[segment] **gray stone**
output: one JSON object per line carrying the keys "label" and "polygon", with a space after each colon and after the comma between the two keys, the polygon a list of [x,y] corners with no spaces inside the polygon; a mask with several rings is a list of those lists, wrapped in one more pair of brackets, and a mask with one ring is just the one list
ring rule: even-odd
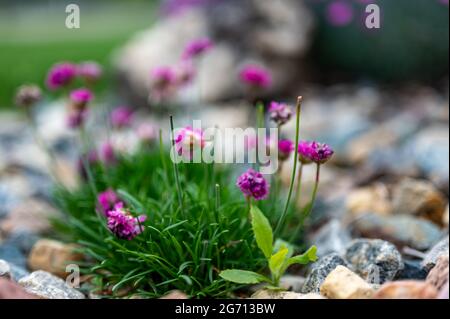
{"label": "gray stone", "polygon": [[316,263],[313,264],[311,271],[307,277],[304,285],[302,289],[302,293],[320,293],[320,287],[330,272],[331,273],[338,265],[347,266],[346,261],[336,253],[332,253],[319,259]]}
{"label": "gray stone", "polygon": [[285,289],[289,291],[297,292],[301,292],[301,290],[304,284],[306,279],[304,277],[291,275],[286,275],[281,277],[280,282],[280,286]]}
{"label": "gray stone", "polygon": [[19,284],[24,287],[27,292],[38,296],[44,299],[84,299],[85,297],[82,293],[71,287],[67,285],[65,281],[47,272],[43,271],[35,271],[28,276],[23,278],[19,280]]}
{"label": "gray stone", "polygon": [[30,273],[25,268],[18,266],[14,264],[10,264],[11,270],[11,276],[14,281],[18,281],[22,278],[28,276]]}
{"label": "gray stone", "polygon": [[318,247],[317,255],[320,257],[333,253],[343,254],[347,246],[351,240],[350,234],[341,224],[338,219],[332,219],[317,232],[311,236],[309,241]]}
{"label": "gray stone", "polygon": [[2,259],[8,262],[9,263],[15,264],[20,267],[26,267],[26,258],[22,252],[15,246],[8,244],[0,244],[0,259]]}
{"label": "gray stone", "polygon": [[405,260],[403,261],[404,265],[404,268],[398,272],[395,278],[393,279],[398,280],[423,280],[427,277],[428,273],[421,265],[421,261]]}
{"label": "gray stone", "polygon": [[429,221],[408,215],[382,216],[370,213],[361,217],[353,222],[354,232],[361,237],[372,238],[379,238],[393,243],[399,247],[409,247],[417,250],[424,251],[431,248],[442,236],[441,230],[433,223]]}
{"label": "gray stone", "polygon": [[11,278],[11,268],[9,264],[5,260],[1,260],[0,258],[0,277]]}
{"label": "gray stone", "polygon": [[393,279],[400,270],[404,267],[401,255],[398,251],[395,246],[386,241],[375,239],[356,239],[350,243],[346,250],[345,258],[355,272],[369,282],[376,284],[380,284]]}
{"label": "gray stone", "polygon": [[425,269],[429,270],[435,266],[439,258],[440,257],[445,255],[448,256],[449,254],[449,239],[448,235],[440,241],[427,252],[423,261],[422,260],[422,265]]}
{"label": "gray stone", "polygon": [[5,244],[8,244],[14,246],[18,248],[26,255],[28,255],[35,242],[40,238],[34,234],[31,233],[26,231],[20,231],[18,232],[13,233],[5,240]]}

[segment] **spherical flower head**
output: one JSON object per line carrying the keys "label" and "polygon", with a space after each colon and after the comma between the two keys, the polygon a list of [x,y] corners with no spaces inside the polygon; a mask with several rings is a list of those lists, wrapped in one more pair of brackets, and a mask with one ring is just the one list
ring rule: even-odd
{"label": "spherical flower head", "polygon": [[271,103],[269,107],[269,113],[271,120],[277,124],[278,125],[283,125],[285,124],[291,119],[292,115],[292,111],[290,106],[284,103],[272,102]]}
{"label": "spherical flower head", "polygon": [[82,108],[86,107],[87,103],[88,103],[92,100],[94,96],[92,92],[88,89],[84,88],[80,88],[80,89],[73,90],[70,94],[70,99],[75,107],[76,108]]}
{"label": "spherical flower head", "polygon": [[150,96],[153,101],[159,102],[168,98],[173,94],[178,83],[177,73],[173,68],[164,66],[163,66],[152,69],[151,76],[152,81],[151,94]]}
{"label": "spherical flower head", "polygon": [[212,49],[213,45],[212,41],[210,39],[206,38],[200,38],[192,41],[188,43],[182,55],[183,60],[184,59],[192,59],[198,57],[203,54]]}
{"label": "spherical flower head", "polygon": [[113,110],[111,114],[110,119],[112,126],[116,128],[122,128],[126,127],[130,125],[133,119],[133,112],[130,108],[125,106],[121,106]]}
{"label": "spherical flower head", "polygon": [[298,149],[299,159],[302,163],[307,164],[313,162],[317,164],[323,164],[327,162],[332,156],[334,152],[330,146],[326,144],[315,142],[308,142],[304,141],[299,144]]}
{"label": "spherical flower head", "polygon": [[293,141],[286,139],[284,140],[280,140],[278,143],[278,151],[279,159],[281,160],[285,160],[289,158],[290,154],[294,151],[295,147]]}
{"label": "spherical flower head", "polygon": [[94,83],[100,79],[103,73],[102,67],[96,62],[92,61],[87,61],[79,64],[77,68],[78,70],[78,75],[86,81],[90,83]]}
{"label": "spherical flower head", "polygon": [[121,201],[119,197],[115,191],[111,189],[107,189],[107,190],[97,195],[97,202],[98,206],[102,213],[106,215],[107,217],[109,213],[115,206],[117,204]]}
{"label": "spherical flower head", "polygon": [[146,123],[140,125],[137,129],[137,135],[141,142],[146,143],[144,144],[149,144],[153,143],[156,139],[158,134],[157,130],[154,125]]}
{"label": "spherical flower head", "polygon": [[103,163],[107,165],[115,164],[117,160],[117,158],[115,150],[112,144],[108,142],[107,142],[100,146],[100,157]]}
{"label": "spherical flower head", "polygon": [[241,82],[252,87],[263,89],[269,88],[272,84],[272,77],[270,72],[266,69],[260,66],[254,65],[248,65],[243,68],[240,73],[240,78]]}
{"label": "spherical flower head", "polygon": [[18,88],[15,99],[17,105],[21,107],[31,107],[42,99],[42,94],[41,90],[38,86],[34,85],[23,85]]}
{"label": "spherical flower head", "polygon": [[189,126],[180,130],[177,134],[175,138],[175,149],[178,154],[179,155],[192,160],[195,149],[196,150],[202,150],[206,145],[203,131],[200,129],[194,129]]}
{"label": "spherical flower head", "polygon": [[268,197],[269,191],[269,186],[267,182],[262,174],[252,169],[248,169],[245,173],[238,177],[236,185],[240,188],[241,192],[248,198],[253,198],[256,200],[262,200]]}
{"label": "spherical flower head", "polygon": [[341,0],[337,0],[339,1],[334,1],[328,5],[327,10],[327,18],[330,24],[334,26],[339,27],[345,26],[351,23],[354,15],[353,10],[350,4]]}
{"label": "spherical flower head", "polygon": [[84,109],[71,109],[68,114],[66,120],[67,126],[72,129],[77,129],[83,126],[88,116],[88,110]]}
{"label": "spherical flower head", "polygon": [[142,224],[146,220],[146,216],[142,215],[138,217],[133,217],[128,211],[123,208],[123,203],[119,203],[115,205],[113,210],[109,211],[107,219],[107,227],[117,238],[127,240],[131,240],[143,232],[144,228]]}
{"label": "spherical flower head", "polygon": [[64,87],[66,87],[71,84],[71,83],[77,75],[77,66],[71,63],[64,62],[62,63],[56,64],[50,69],[48,73],[46,82],[47,86],[50,90],[55,90]]}

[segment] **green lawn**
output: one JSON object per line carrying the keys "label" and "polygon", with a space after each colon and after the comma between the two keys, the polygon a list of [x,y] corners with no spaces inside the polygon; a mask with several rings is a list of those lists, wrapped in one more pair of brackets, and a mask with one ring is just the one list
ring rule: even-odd
{"label": "green lawn", "polygon": [[111,72],[111,56],[115,50],[125,43],[135,32],[150,27],[156,18],[155,1],[146,2],[114,3],[91,5],[81,5],[81,28],[76,30],[70,30],[66,28],[64,23],[66,16],[63,5],[36,7],[27,6],[12,10],[0,7],[0,107],[11,107],[15,90],[20,84],[32,82],[43,85],[47,70],[53,63],[63,60],[76,61],[89,60],[95,60],[104,65],[107,74]]}

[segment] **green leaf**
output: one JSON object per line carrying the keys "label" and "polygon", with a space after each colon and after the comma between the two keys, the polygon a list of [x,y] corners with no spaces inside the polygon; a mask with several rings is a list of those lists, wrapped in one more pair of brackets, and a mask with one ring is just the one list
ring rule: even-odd
{"label": "green leaf", "polygon": [[264,254],[267,259],[270,259],[273,249],[273,236],[272,229],[268,220],[260,210],[258,207],[252,205],[250,211],[252,219],[252,226],[256,241],[258,246]]}
{"label": "green leaf", "polygon": [[279,278],[281,274],[282,269],[283,269],[287,259],[288,253],[289,251],[287,247],[282,247],[278,252],[272,255],[269,261],[269,267],[274,277]]}
{"label": "green leaf", "polygon": [[304,254],[295,256],[288,259],[288,265],[299,264],[305,265],[311,262],[315,262],[317,259],[316,251],[317,253],[317,247],[315,246],[311,246]]}
{"label": "green leaf", "polygon": [[220,273],[219,276],[225,280],[236,283],[241,284],[255,284],[269,281],[267,278],[257,273],[249,271],[241,270],[225,270]]}
{"label": "green leaf", "polygon": [[295,247],[290,243],[284,240],[280,239],[276,239],[274,245],[274,251],[278,251],[285,247],[288,249],[287,259],[293,256],[295,249]]}

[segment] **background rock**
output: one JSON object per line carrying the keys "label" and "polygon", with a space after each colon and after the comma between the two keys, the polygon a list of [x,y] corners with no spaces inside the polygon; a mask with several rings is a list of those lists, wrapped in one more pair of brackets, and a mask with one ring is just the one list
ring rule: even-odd
{"label": "background rock", "polygon": [[344,266],[337,266],[326,278],[320,288],[320,291],[322,295],[331,299],[368,299],[373,295],[374,289],[364,280]]}
{"label": "background rock", "polygon": [[423,281],[398,281],[394,282],[390,282],[385,284],[372,296],[376,299],[434,299],[438,296],[438,291],[431,285]]}

